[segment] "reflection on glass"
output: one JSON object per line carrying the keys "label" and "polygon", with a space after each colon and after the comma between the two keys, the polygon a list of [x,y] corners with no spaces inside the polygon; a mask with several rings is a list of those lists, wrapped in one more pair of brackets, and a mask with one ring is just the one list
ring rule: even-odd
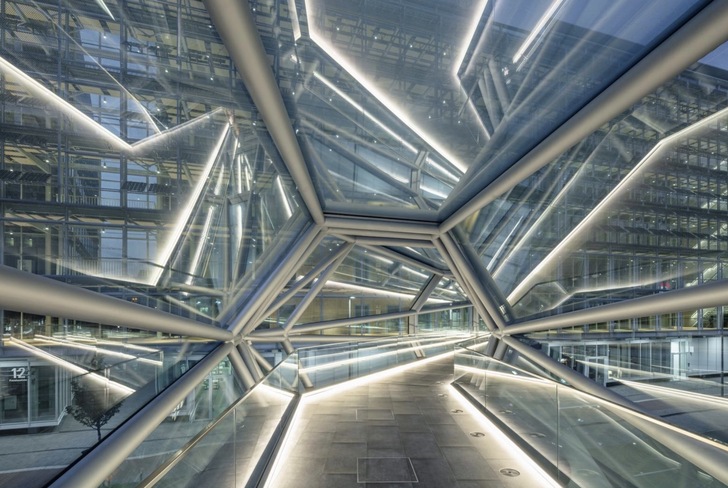
{"label": "reflection on glass", "polygon": [[[725,224],[718,216],[727,208],[725,187],[726,159],[725,131],[728,121],[724,95],[706,96],[696,87],[709,80],[714,88],[723,86],[723,78],[707,76],[722,69],[714,61],[728,49],[725,45],[636,104],[628,113],[609,123],[459,226],[462,241],[470,243],[503,291],[517,318],[559,313],[692,286],[720,279],[722,272],[720,258],[726,251]],[[689,311],[670,317],[647,319],[635,324],[640,331],[711,327],[709,313]]]}
{"label": "reflection on glass", "polygon": [[[684,449],[668,445],[646,433],[644,422],[654,422],[624,409],[579,392],[560,383],[547,380],[518,367],[497,361],[479,352],[478,344],[467,344],[456,349],[455,382],[468,394],[482,405],[490,418],[517,438],[522,445],[531,446],[542,460],[551,465],[555,477],[565,483],[573,482],[579,486],[632,486],[645,487],[671,483],[676,479],[690,480],[691,485],[709,487],[722,485],[702,466],[692,464],[680,454]],[[588,365],[599,367],[600,362],[593,357],[587,357]],[[575,359],[564,352],[561,358],[567,361]],[[585,351],[587,355],[598,351]],[[593,379],[600,381],[598,374]]]}
{"label": "reflection on glass", "polygon": [[[6,323],[6,332],[3,342],[3,356],[0,360],[0,423],[1,481],[30,487],[42,485],[102,439],[176,379],[207,353],[210,345],[203,342],[187,343],[182,340],[97,325],[92,328],[69,325],[62,329],[50,324],[40,324],[30,330],[25,322],[20,322],[17,328]],[[26,446],[18,455],[18,446]]]}
{"label": "reflection on glass", "polygon": [[[207,375],[207,377],[199,384],[171,411],[167,417],[144,442],[137,447],[127,460],[118,467],[108,480],[109,486],[125,486],[131,483],[138,483],[146,478],[173,453],[182,447],[210,423],[228,409],[231,404],[241,396],[241,392],[235,380],[229,360],[225,358]],[[220,446],[213,446],[214,451]]]}

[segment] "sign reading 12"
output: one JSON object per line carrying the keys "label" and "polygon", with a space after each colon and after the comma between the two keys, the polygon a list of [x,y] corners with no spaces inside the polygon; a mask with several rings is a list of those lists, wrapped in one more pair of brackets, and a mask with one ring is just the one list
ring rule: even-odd
{"label": "sign reading 12", "polygon": [[15,368],[11,368],[12,376],[13,377],[9,380],[11,381],[23,381],[27,380],[27,372],[28,368],[24,367],[13,367]]}

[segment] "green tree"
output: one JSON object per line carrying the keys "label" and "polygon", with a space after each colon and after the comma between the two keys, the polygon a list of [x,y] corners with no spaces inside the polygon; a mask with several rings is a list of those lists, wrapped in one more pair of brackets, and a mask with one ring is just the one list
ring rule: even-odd
{"label": "green tree", "polygon": [[[120,409],[123,401],[115,395],[110,392],[108,386],[95,382],[88,378],[75,378],[71,380],[72,404],[66,407],[66,412],[72,416],[76,421],[97,431],[98,440],[101,441],[101,429]],[[92,363],[97,371],[103,371],[100,361],[95,357]]]}

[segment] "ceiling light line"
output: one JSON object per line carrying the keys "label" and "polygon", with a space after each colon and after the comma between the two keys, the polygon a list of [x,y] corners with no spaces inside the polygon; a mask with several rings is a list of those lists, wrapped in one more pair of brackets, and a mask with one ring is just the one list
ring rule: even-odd
{"label": "ceiling light line", "polygon": [[519,301],[532,287],[539,275],[545,271],[547,266],[577,245],[590,229],[595,220],[613,208],[624,194],[631,189],[635,179],[642,175],[658,158],[669,145],[708,125],[728,116],[728,108],[725,108],[657,142],[642,158],[634,167],[572,230],[539,264],[534,267],[531,271],[514,289],[507,298],[508,302],[512,305]]}
{"label": "ceiling light line", "polygon": [[95,0],[95,1],[104,11],[111,19],[115,21],[116,20],[113,15],[104,1],[105,0]]}
{"label": "ceiling light line", "polygon": [[396,117],[425,142],[445,159],[463,173],[467,170],[467,166],[446,149],[436,142],[432,136],[413,122],[407,114],[387,95],[372,83],[368,82],[364,76],[346,59],[337,52],[334,48],[322,35],[317,32],[312,14],[311,0],[305,0],[309,29],[309,35],[312,40],[321,47],[324,51],[365,89],[370,93]]}
{"label": "ceiling light line", "polygon": [[288,10],[290,19],[292,26],[294,41],[298,41],[302,36],[295,0],[288,0]]}
{"label": "ceiling light line", "polygon": [[182,132],[187,132],[194,129],[199,125],[203,123],[209,123],[211,117],[216,115],[225,110],[221,107],[218,108],[189,120],[179,125],[135,142],[131,144],[132,152],[137,155],[141,154],[148,150],[149,146],[154,146],[157,144],[166,142],[170,139]]}
{"label": "ceiling light line", "polygon": [[412,145],[406,141],[373,115],[356,102],[317,71],[313,71],[313,76],[344,100],[377,125],[398,142],[413,153],[417,154],[418,150]]}
{"label": "ceiling light line", "polygon": [[125,396],[135,393],[136,390],[114,381],[68,361],[10,336],[7,340],[14,345],[36,356],[46,360],[82,377],[90,379],[102,386],[108,387]]}
{"label": "ceiling light line", "polygon": [[400,262],[409,264],[418,267],[435,274],[451,277],[452,273],[447,269],[440,268],[428,263],[417,260],[409,256],[387,248],[378,247],[366,245],[361,245],[362,248],[372,253],[381,255]]}
{"label": "ceiling light line", "polygon": [[542,32],[548,22],[552,20],[564,0],[554,0],[533,28],[513,57],[513,63],[517,63]]}
{"label": "ceiling light line", "polygon": [[21,83],[32,95],[45,101],[49,104],[62,112],[69,117],[93,132],[105,140],[118,150],[123,151],[131,151],[132,147],[127,143],[69,103],[38,82],[4,58],[0,56],[0,70],[18,79]]}
{"label": "ceiling light line", "polygon": [[[393,312],[374,315],[347,318],[302,324],[294,327],[289,334],[303,334],[333,328],[364,324],[404,318],[416,315],[423,315],[457,309],[468,308],[473,305],[469,302],[459,302],[451,301],[444,305],[439,305],[431,306],[418,312],[412,310],[408,310],[400,312]],[[257,330],[249,334],[250,339],[278,337],[282,336],[283,330]],[[291,340],[295,340],[295,336],[290,335]]]}
{"label": "ceiling light line", "polygon": [[90,345],[77,343],[73,341],[51,337],[39,334],[35,334],[34,337],[43,341],[74,348],[95,352],[106,355],[113,356],[128,360],[135,360],[161,366],[164,362],[142,357]]}
{"label": "ceiling light line", "polygon": [[212,148],[205,166],[193,190],[189,196],[186,205],[179,214],[172,232],[168,239],[166,244],[154,262],[158,266],[155,272],[150,278],[150,284],[154,285],[158,284],[163,272],[182,236],[183,231],[200,200],[203,190],[208,182],[208,178],[216,161],[217,161],[225,141],[230,131],[230,126],[228,124],[222,131],[215,146]]}
{"label": "ceiling light line", "polygon": [[79,341],[83,341],[90,342],[95,344],[110,345],[125,348],[142,351],[153,353],[158,353],[162,352],[161,350],[138,345],[126,342],[120,342],[106,341],[90,337],[78,336],[69,334],[65,336],[72,340]]}
{"label": "ceiling light line", "polygon": [[275,179],[277,188],[279,191],[279,195],[282,203],[285,210],[287,220],[291,218],[293,214],[293,211],[289,201],[288,200],[286,193],[283,187],[280,175],[276,175]]}
{"label": "ceiling light line", "polygon": [[488,0],[481,0],[480,4],[470,15],[471,22],[465,31],[465,34],[459,47],[456,55],[453,61],[451,70],[453,75],[456,76],[472,42],[474,36],[478,26],[485,12],[485,10],[488,4]]}
{"label": "ceiling light line", "polygon": [[686,23],[649,53],[627,72],[600,93],[525,155],[513,164],[492,182],[481,189],[455,210],[449,209],[443,216],[441,231],[446,232],[514,187],[587,137],[602,126],[670,80],[725,42],[728,38],[725,26],[728,21],[728,6],[721,2],[711,2]]}

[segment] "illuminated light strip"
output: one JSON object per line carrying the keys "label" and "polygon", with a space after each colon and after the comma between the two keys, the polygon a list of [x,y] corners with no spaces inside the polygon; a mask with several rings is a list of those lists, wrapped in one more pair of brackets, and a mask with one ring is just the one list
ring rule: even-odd
{"label": "illuminated light strip", "polygon": [[72,372],[94,380],[102,385],[116,390],[125,395],[131,395],[137,391],[133,389],[92,372],[40,349],[29,345],[12,337],[7,340],[13,344],[20,348],[25,350],[39,357],[47,360]]}
{"label": "illuminated light strip", "polygon": [[208,210],[202,232],[193,258],[188,269],[188,275],[185,281],[186,285],[191,285],[195,277],[196,272],[201,260],[203,251],[208,248],[207,243],[208,237],[214,216],[214,207],[210,207]]}
{"label": "illuminated light strip", "polygon": [[184,229],[205,186],[210,173],[217,159],[223,144],[230,130],[229,124],[222,132],[220,137],[216,145],[212,151],[204,169],[192,193],[189,197],[186,206],[180,214],[174,229],[165,247],[157,259],[154,263],[159,267],[151,278],[149,284],[154,285],[158,284],[166,264],[170,258],[172,253],[180,238]]}
{"label": "illuminated light strip", "polygon": [[425,274],[403,265],[401,269],[422,278],[430,278],[430,275]]}
{"label": "illuminated light strip", "polygon": [[391,356],[401,353],[434,348],[440,346],[444,346],[457,343],[462,342],[462,338],[455,339],[457,340],[425,345],[418,345],[400,349],[354,358],[326,363],[321,365],[311,366],[305,367],[300,369],[300,372],[307,373],[321,371],[336,368],[341,366],[359,363]]}
{"label": "illuminated light strip", "polygon": [[116,20],[103,0],[95,0],[96,3],[108,14],[111,19],[115,21]]}
{"label": "illuminated light strip", "polygon": [[389,128],[382,122],[365,109],[346,94],[331,83],[322,75],[315,71],[313,73],[314,77],[320,81],[339,96],[381,128],[413,153],[417,154],[418,150]]}
{"label": "illuminated light strip", "polygon": [[19,79],[23,85],[32,95],[42,99],[85,127],[98,135],[111,144],[119,150],[128,151],[133,150],[131,146],[104,127],[70,104],[6,60],[0,56],[0,70],[4,71]]}
{"label": "illuminated light strip", "polygon": [[305,428],[305,422],[302,418],[305,409],[308,405],[309,401],[313,401],[312,396],[317,401],[324,397],[343,392],[352,388],[365,385],[375,381],[381,381],[403,372],[450,356],[454,352],[449,352],[433,357],[419,360],[352,380],[311,392],[306,392],[301,395],[301,400],[291,420],[291,425],[281,443],[281,448],[273,462],[270,476],[267,478],[264,488],[277,488],[277,479],[286,463],[290,459],[290,455],[294,447],[293,441],[298,438],[298,434]]}
{"label": "illuminated light strip", "polygon": [[136,360],[160,366],[164,363],[158,360],[154,360],[120,352],[106,349],[84,344],[80,344],[70,341],[59,339],[38,334],[34,334],[34,338],[39,338],[43,341],[80,349],[94,352],[98,352],[105,355],[118,357],[129,360]]}
{"label": "illuminated light strip", "polygon": [[[329,168],[329,173],[339,179],[345,182],[369,192],[376,196],[380,196],[392,201],[404,204],[405,205],[410,205],[410,202],[398,197],[390,195],[380,189],[375,188],[364,184],[359,181],[344,176],[330,169]],[[384,180],[378,180],[381,182]]]}
{"label": "illuminated light strip", "polygon": [[65,336],[75,340],[82,340],[99,344],[108,345],[113,345],[122,347],[132,349],[154,353],[160,353],[160,350],[134,344],[127,343],[123,342],[119,342],[105,341],[87,337],[71,335]]}
{"label": "illuminated light strip", "polygon": [[[292,399],[295,395],[292,393],[269,386],[259,382],[250,392],[250,396],[246,398],[253,398],[257,394],[262,396],[266,395],[281,398],[281,397],[286,401],[286,405],[272,405],[281,409],[281,416],[283,411],[289,406]],[[256,442],[251,454],[251,460],[259,460],[262,458],[267,442]],[[249,481],[252,474],[257,465],[255,462],[250,462],[242,476],[236,479]],[[272,436],[274,433],[272,428],[267,429],[263,429],[264,434],[266,432]],[[246,406],[245,400],[237,406]],[[290,428],[286,434],[286,439],[291,430]],[[296,413],[298,412],[298,408],[296,408]]]}
{"label": "illuminated light strip", "polygon": [[514,371],[510,374],[502,372],[486,370],[470,366],[462,366],[456,364],[455,367],[456,371],[462,370],[485,377],[492,376],[500,377],[512,381],[528,382],[555,388],[558,384],[552,381],[530,376],[524,376]]}
{"label": "illuminated light strip", "polygon": [[445,176],[456,182],[459,181],[459,177],[451,173],[439,164],[434,161],[429,157],[427,157],[426,162],[438,170]]}
{"label": "illuminated light strip", "polygon": [[464,59],[468,49],[473,39],[474,34],[488,4],[488,0],[481,0],[481,4],[477,8],[472,14],[471,23],[468,27],[465,35],[452,65],[452,75],[456,76],[459,69]]}
{"label": "illuminated light strip", "polygon": [[420,188],[424,191],[441,198],[446,199],[448,196],[448,194],[443,193],[432,188],[421,184]]}
{"label": "illuminated light strip", "polygon": [[280,197],[284,205],[283,205],[286,211],[287,218],[292,218],[293,212],[283,187],[282,184],[280,175],[276,175],[276,184],[278,189],[280,193]]}
{"label": "illuminated light strip", "polygon": [[381,371],[340,383],[312,391],[302,393],[302,402],[310,398],[315,396],[317,401],[324,398],[361,386],[377,381],[382,381],[414,368],[422,366],[429,363],[447,358],[454,355],[454,351],[448,351],[448,352],[427,358],[415,360],[411,362]]}
{"label": "illuminated light strip", "polygon": [[642,382],[628,380],[624,380],[617,378],[611,378],[619,382],[636,389],[653,393],[677,397],[690,400],[695,400],[708,403],[712,405],[721,406],[725,408],[728,404],[728,399],[716,396],[712,396],[694,392],[688,392],[670,388],[653,385],[649,385]]}
{"label": "illuminated light strip", "polygon": [[[413,299],[415,295],[377,289],[359,285],[355,285],[331,280],[327,280],[327,286],[331,286],[354,290],[377,295],[389,296],[399,298]],[[427,302],[440,303],[444,304],[448,303],[452,303],[451,301],[432,298],[428,298]]]}
{"label": "illuminated light strip", "polygon": [[185,122],[170,129],[158,133],[136,142],[131,145],[132,150],[134,154],[139,154],[146,150],[147,146],[162,142],[181,132],[189,130],[201,123],[209,120],[210,116],[216,115],[223,110],[221,107],[216,109]]}
{"label": "illuminated light strip", "polygon": [[483,426],[483,430],[489,433],[493,433],[499,442],[499,447],[516,460],[521,462],[543,481],[543,485],[538,486],[546,486],[556,488],[560,488],[563,486],[555,480],[530,457],[526,454],[504,433],[499,429],[489,420],[459,391],[451,385],[447,385],[451,392],[451,397],[457,399],[463,408],[465,410]]}
{"label": "illuminated light strip", "polygon": [[521,216],[501,244],[496,252],[493,256],[488,264],[487,269],[488,271],[492,271],[492,267],[502,252],[512,236],[518,228],[521,223],[525,217]]}
{"label": "illuminated light strip", "polygon": [[[145,118],[153,130],[157,133],[161,132],[157,125],[157,124],[146,109],[136,97],[130,92],[97,60],[95,56],[91,55],[76,39],[56,23],[55,26],[89,58],[97,65],[100,70],[116,83],[120,91],[122,91],[127,95],[129,99],[136,103],[141,113]],[[111,18],[115,20],[113,15],[106,7],[102,0],[96,0]],[[53,18],[47,12],[41,12],[48,20],[55,23]],[[119,43],[114,46],[119,47]]]}
{"label": "illuminated light strip", "polygon": [[305,0],[307,20],[309,27],[309,37],[324,50],[337,63],[346,71],[363,87],[368,91],[386,107],[395,116],[436,151],[457,168],[464,173],[468,167],[451,154],[446,149],[441,146],[427,133],[415,124],[399,106],[383,92],[372,83],[369,83],[350,62],[340,55],[336,49],[321,35],[316,31],[313,12],[316,10],[310,5],[312,0]]}
{"label": "illuminated light strip", "polygon": [[[607,409],[616,410],[624,414],[641,419],[659,427],[665,430],[669,430],[682,435],[692,438],[700,443],[708,445],[721,451],[728,455],[728,446],[698,434],[691,432],[659,419],[648,416],[637,411],[629,409],[615,403],[611,403],[589,394],[574,389],[569,387],[565,387],[576,396],[580,396],[583,401],[585,397],[587,402],[594,403],[598,403],[607,407]],[[661,445],[666,445],[664,444],[660,442]]]}
{"label": "illuminated light strip", "polygon": [[[443,340],[443,337],[436,337],[438,338],[415,339],[408,341],[400,342],[394,339],[387,342],[374,341],[364,343],[364,347],[352,350],[350,349],[329,354],[320,354],[308,356],[301,356],[301,353],[306,351],[306,348],[299,351],[299,360],[301,363],[309,361],[316,361],[325,358],[332,358],[345,355],[350,355],[353,353],[360,353],[364,351],[369,351],[380,348],[382,349],[386,349],[400,345],[437,341]],[[462,336],[459,336],[456,342],[461,342],[469,337],[469,335]],[[375,355],[361,357],[361,359],[364,360],[370,357],[377,357]],[[321,346],[314,346],[313,349],[317,349]]]}
{"label": "illuminated light strip", "polygon": [[386,264],[390,265],[394,264],[394,261],[388,259],[372,253],[371,254],[367,253],[369,256]]}
{"label": "illuminated light strip", "polygon": [[720,119],[728,114],[728,108],[725,108],[703,119],[688,127],[657,142],[653,147],[635,166],[605,197],[599,204],[595,206],[583,220],[536,266],[530,272],[508,296],[507,301],[512,304],[521,299],[531,285],[536,276],[540,273],[555,259],[563,252],[567,251],[572,241],[588,230],[592,222],[604,212],[610,209],[610,204],[625,191],[629,190],[632,180],[646,170],[661,150],[676,140],[681,139],[692,132]]}
{"label": "illuminated light strip", "polygon": [[552,19],[556,12],[563,2],[565,0],[554,0],[547,10],[539,20],[516,53],[513,58],[513,63],[517,63],[544,28],[548,21]]}
{"label": "illuminated light strip", "polygon": [[288,10],[294,36],[294,41],[296,41],[302,37],[302,34],[298,17],[298,13],[296,7],[295,0],[288,0]]}

